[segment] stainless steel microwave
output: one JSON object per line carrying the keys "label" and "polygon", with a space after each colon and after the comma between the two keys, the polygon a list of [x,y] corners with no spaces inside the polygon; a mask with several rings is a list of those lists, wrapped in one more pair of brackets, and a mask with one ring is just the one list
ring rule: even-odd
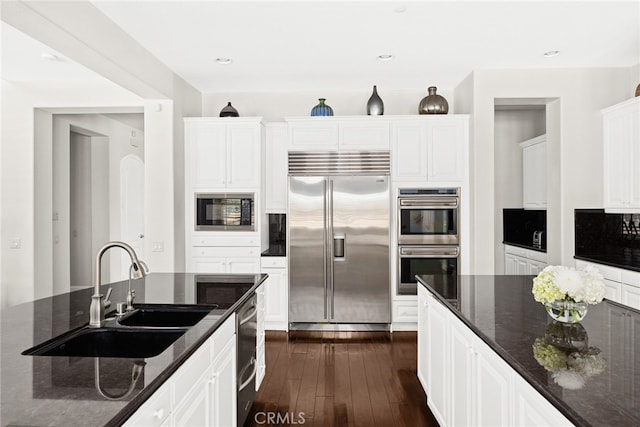
{"label": "stainless steel microwave", "polygon": [[194,222],[196,231],[255,231],[255,193],[195,193],[195,218]]}

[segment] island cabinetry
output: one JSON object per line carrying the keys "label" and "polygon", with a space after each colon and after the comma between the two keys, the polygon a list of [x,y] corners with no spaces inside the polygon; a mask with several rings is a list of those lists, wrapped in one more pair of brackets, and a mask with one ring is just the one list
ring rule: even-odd
{"label": "island cabinetry", "polygon": [[501,357],[423,286],[418,285],[418,294],[420,304],[418,334],[418,375],[427,395],[427,404],[441,426],[474,425],[508,426],[519,425],[542,425],[567,426],[572,425],[566,418],[504,361]]}
{"label": "island cabinetry", "polygon": [[192,189],[205,189],[212,191],[217,191],[221,189],[248,188],[253,188],[257,189],[260,185],[260,173],[262,129],[261,118],[257,117],[245,118],[185,118],[185,152],[187,188]]}
{"label": "island cabinetry", "polygon": [[392,179],[396,181],[415,181],[441,183],[447,182],[454,183],[464,181],[467,161],[468,143],[468,117],[464,115],[453,115],[449,116],[406,118],[391,120]]}
{"label": "island cabinetry", "polygon": [[286,118],[289,125],[289,140],[288,147],[289,151],[346,151],[369,150],[389,150],[389,122],[386,118],[378,117],[358,117],[343,116],[339,117],[322,117]]}
{"label": "island cabinetry", "polygon": [[262,257],[261,262],[261,272],[265,273],[269,276],[264,283],[265,315],[265,328],[268,330],[288,330],[288,284],[287,261],[286,257]]}
{"label": "island cabinetry", "polygon": [[187,425],[210,426],[236,426],[236,353],[235,315],[231,315],[218,329],[129,419],[125,422],[124,426],[183,426]]}
{"label": "island cabinetry", "polygon": [[266,369],[265,352],[265,282],[256,289],[257,301],[257,323],[256,340],[257,344],[256,351],[256,364],[257,364],[255,385],[256,387],[256,391],[259,390],[261,384],[264,378]]}
{"label": "island cabinetry", "polygon": [[547,265],[547,253],[527,249],[508,245],[504,245],[505,259],[505,274],[510,275],[536,275],[544,269]]}
{"label": "island cabinetry", "polygon": [[613,213],[640,213],[640,169],[638,165],[640,161],[640,98],[636,98],[612,106],[602,111],[603,119],[603,150],[604,172],[604,205],[605,211]]}
{"label": "island cabinetry", "polygon": [[519,143],[522,149],[523,191],[523,209],[545,209],[547,205],[546,172],[546,164],[547,148],[546,135],[542,135],[535,138]]}

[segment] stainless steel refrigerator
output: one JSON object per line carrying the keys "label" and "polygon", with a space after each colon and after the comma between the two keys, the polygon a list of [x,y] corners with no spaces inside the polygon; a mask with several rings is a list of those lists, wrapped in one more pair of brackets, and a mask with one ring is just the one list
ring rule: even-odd
{"label": "stainless steel refrigerator", "polygon": [[291,329],[369,330],[376,329],[387,330],[390,321],[389,240],[389,205],[388,152],[382,165],[366,166],[370,162],[361,160],[362,153],[354,153],[358,164],[354,166],[353,157],[343,153],[334,153],[321,161],[328,164],[319,166],[315,163],[319,159],[306,157],[299,168],[292,166],[291,152],[289,174],[289,209],[288,213],[289,233],[289,320]]}

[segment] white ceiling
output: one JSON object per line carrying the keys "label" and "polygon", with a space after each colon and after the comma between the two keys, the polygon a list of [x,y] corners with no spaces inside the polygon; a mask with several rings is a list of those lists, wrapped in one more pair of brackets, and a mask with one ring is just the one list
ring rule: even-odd
{"label": "white ceiling", "polygon": [[[92,3],[171,69],[202,92],[232,92],[358,89],[376,84],[387,89],[407,89],[434,85],[444,88],[453,88],[473,70],[570,67],[626,67],[640,63],[640,1],[495,1],[353,1],[113,1],[97,0]],[[376,59],[379,54],[395,54],[393,61],[381,62]],[[545,59],[543,52],[560,49],[561,55]],[[218,57],[232,58],[230,65],[215,64]]]}
{"label": "white ceiling", "polygon": [[[170,1],[164,0],[138,1],[96,0],[93,4],[171,69],[203,93],[317,90],[360,90],[376,84],[385,90],[425,88],[434,85],[442,89],[452,89],[473,70],[566,67],[626,67],[640,63],[640,1],[499,1],[495,2],[475,1],[321,1]],[[2,78],[13,81],[107,84],[107,80],[2,22]],[[56,53],[60,61],[47,61],[40,58],[42,52]],[[380,62],[375,57],[386,52],[396,56],[392,61]],[[228,57],[234,61],[228,65],[215,64],[216,57]],[[544,58],[542,52],[560,49],[560,56]]]}

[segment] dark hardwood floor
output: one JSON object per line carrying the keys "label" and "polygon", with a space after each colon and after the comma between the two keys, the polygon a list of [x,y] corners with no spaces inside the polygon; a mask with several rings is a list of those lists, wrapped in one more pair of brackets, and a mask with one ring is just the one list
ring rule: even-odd
{"label": "dark hardwood floor", "polygon": [[381,427],[402,426],[439,426],[426,405],[426,397],[416,376],[417,362],[417,338],[415,332],[373,333],[351,332],[283,332],[267,331],[266,342],[266,375],[244,427],[269,425],[290,426],[377,426]]}

